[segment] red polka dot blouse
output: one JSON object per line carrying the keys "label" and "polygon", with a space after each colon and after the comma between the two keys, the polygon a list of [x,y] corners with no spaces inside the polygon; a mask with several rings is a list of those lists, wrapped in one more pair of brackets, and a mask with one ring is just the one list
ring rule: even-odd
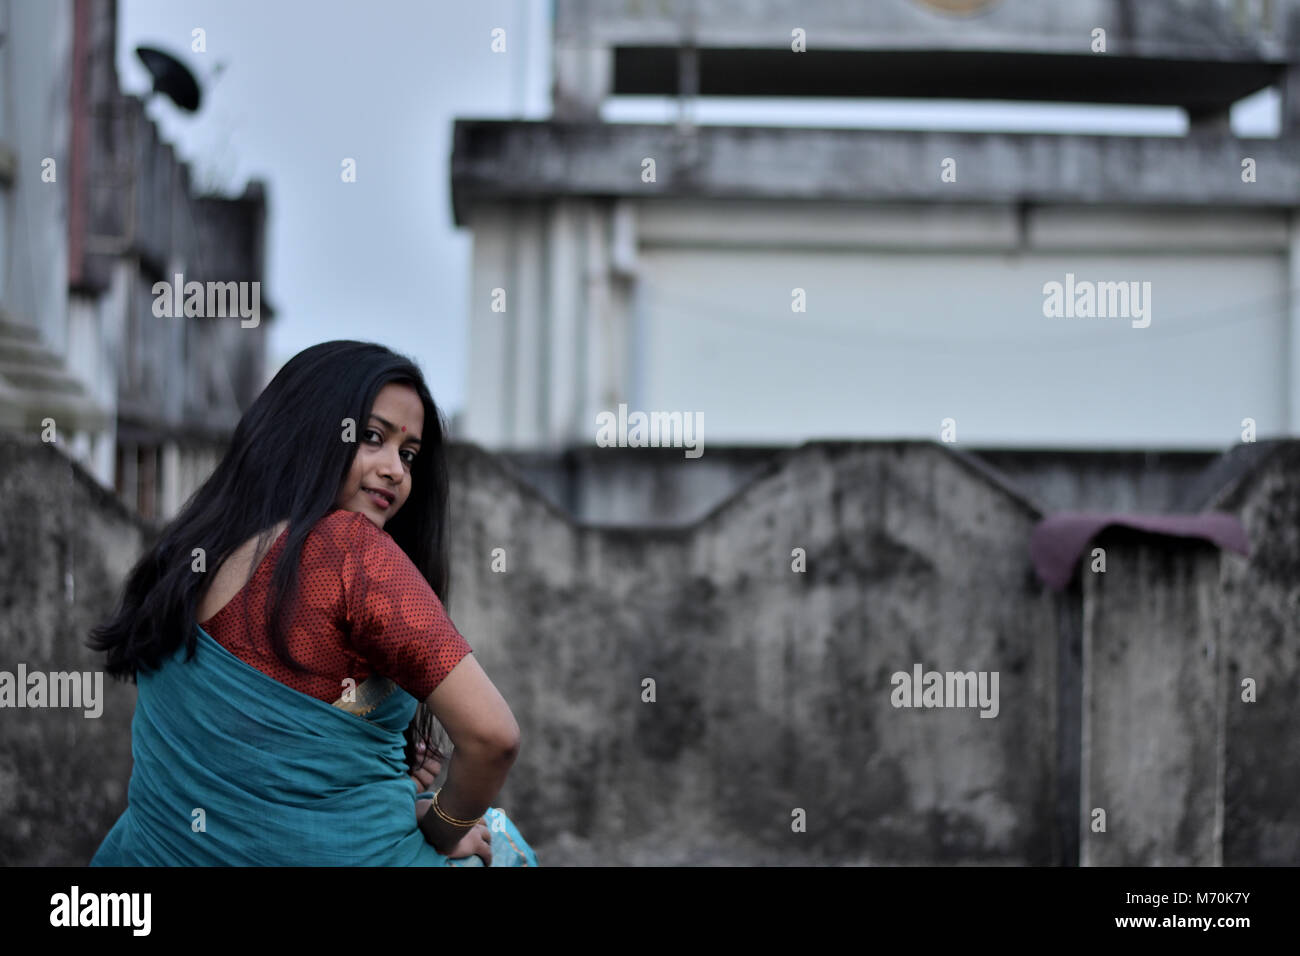
{"label": "red polka dot blouse", "polygon": [[301,553],[298,608],[284,620],[291,656],[309,670],[297,673],[281,662],[271,650],[264,605],[274,569],[285,542],[285,533],[278,538],[241,591],[200,627],[242,661],[301,692],[332,704],[343,695],[345,677],[360,682],[376,673],[387,677],[422,702],[471,649],[446,614],[443,605],[426,580],[394,540],[363,515],[339,508],[320,520],[305,539]]}

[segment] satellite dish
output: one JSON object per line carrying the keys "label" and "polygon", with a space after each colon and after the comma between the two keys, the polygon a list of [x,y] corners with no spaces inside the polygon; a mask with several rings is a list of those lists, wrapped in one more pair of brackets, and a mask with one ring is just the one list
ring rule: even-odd
{"label": "satellite dish", "polygon": [[201,97],[200,88],[193,74],[176,58],[156,48],[141,46],[135,50],[137,56],[153,77],[154,83],[153,92],[166,94],[179,108],[194,113],[199,108]]}

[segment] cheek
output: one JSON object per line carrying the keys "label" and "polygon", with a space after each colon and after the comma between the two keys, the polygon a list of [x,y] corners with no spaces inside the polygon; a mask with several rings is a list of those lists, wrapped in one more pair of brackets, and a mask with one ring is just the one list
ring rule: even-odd
{"label": "cheek", "polygon": [[341,494],[348,497],[359,492],[365,469],[362,450],[358,449],[349,472],[341,490]]}

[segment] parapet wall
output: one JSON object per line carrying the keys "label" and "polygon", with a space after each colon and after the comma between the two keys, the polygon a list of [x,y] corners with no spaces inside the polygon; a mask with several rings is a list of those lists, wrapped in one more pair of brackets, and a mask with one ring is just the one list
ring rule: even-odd
{"label": "parapet wall", "polygon": [[[736,496],[685,528],[599,527],[577,523],[526,485],[504,461],[473,446],[452,446],[453,578],[449,611],[519,719],[522,753],[497,802],[515,818],[545,864],[890,863],[1233,865],[1292,863],[1300,856],[1300,757],[1288,689],[1297,685],[1298,443],[1281,443],[1213,500],[1245,523],[1253,550],[1247,559],[1192,541],[1106,530],[1091,544],[1107,551],[1104,575],[1088,559],[1066,592],[1047,591],[1032,571],[1027,542],[1041,514],[1009,485],[940,444],[815,443],[787,450]],[[1,452],[0,668],[94,669],[83,638],[118,599],[123,577],[151,534],[53,448],[7,440]],[[70,710],[0,709],[0,863],[84,864],[125,803],[134,690],[105,681],[103,715],[93,720]],[[1242,699],[1245,677],[1255,680],[1254,700]]]}

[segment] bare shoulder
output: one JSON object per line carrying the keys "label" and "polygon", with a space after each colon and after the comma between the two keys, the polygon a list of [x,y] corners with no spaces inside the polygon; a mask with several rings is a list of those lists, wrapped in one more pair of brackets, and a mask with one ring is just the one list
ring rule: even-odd
{"label": "bare shoulder", "polygon": [[205,623],[211,620],[251,579],[257,569],[288,526],[285,520],[246,540],[231,552],[221,563],[211,581],[202,593],[201,599],[196,609],[196,620]]}

